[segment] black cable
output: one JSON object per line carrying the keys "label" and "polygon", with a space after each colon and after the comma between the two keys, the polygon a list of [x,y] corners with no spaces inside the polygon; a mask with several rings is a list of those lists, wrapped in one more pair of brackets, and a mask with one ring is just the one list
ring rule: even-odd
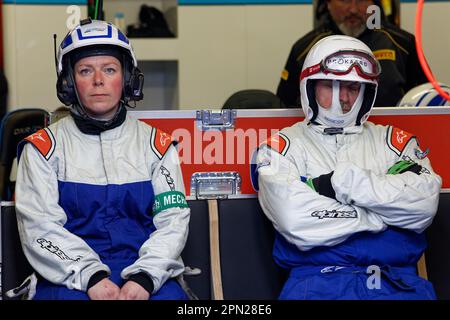
{"label": "black cable", "polygon": [[97,14],[96,19],[99,20],[104,20],[103,11],[103,0],[97,0]]}

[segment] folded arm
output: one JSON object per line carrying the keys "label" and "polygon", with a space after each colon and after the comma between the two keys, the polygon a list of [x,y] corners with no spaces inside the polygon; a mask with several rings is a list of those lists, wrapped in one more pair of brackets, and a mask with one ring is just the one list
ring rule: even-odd
{"label": "folded arm", "polygon": [[413,170],[391,170],[382,175],[378,175],[371,171],[361,168],[350,162],[341,162],[337,164],[331,179],[332,185],[336,195],[336,199],[345,204],[351,204],[365,208],[379,215],[386,224],[421,232],[430,225],[437,210],[438,200],[442,181],[440,177],[434,173],[427,158],[419,159],[415,156],[415,150],[419,150],[416,140],[412,138],[399,158],[405,161],[413,161],[416,165]]}
{"label": "folded arm", "polygon": [[[345,240],[354,233],[362,231],[381,231],[386,227],[379,217],[360,208],[347,204],[340,203],[334,199],[321,195],[312,189],[308,184],[301,181],[301,176],[305,175],[305,168],[297,168],[294,162],[267,147],[262,147],[258,154],[259,194],[259,200],[265,213],[274,225],[275,229],[279,232],[290,242],[294,244],[301,250],[308,250],[317,246],[330,246],[335,245]],[[302,162],[297,159],[297,164]]]}

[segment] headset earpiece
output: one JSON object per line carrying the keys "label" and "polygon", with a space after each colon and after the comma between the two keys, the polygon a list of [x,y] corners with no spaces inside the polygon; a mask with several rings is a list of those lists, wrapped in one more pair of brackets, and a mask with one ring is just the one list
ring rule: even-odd
{"label": "headset earpiece", "polygon": [[125,55],[123,60],[124,66],[124,74],[125,72],[124,81],[124,91],[125,97],[124,97],[126,101],[139,101],[143,99],[143,92],[144,76],[142,72],[138,68],[131,65],[129,60]]}
{"label": "headset earpiece", "polygon": [[62,103],[68,106],[69,106],[77,102],[76,100],[76,96],[73,82],[72,77],[64,73],[59,76],[58,77],[56,86],[57,92],[57,96]]}
{"label": "headset earpiece", "polygon": [[133,68],[133,69],[129,83],[130,91],[129,96],[130,100],[135,101],[139,101],[143,99],[143,92],[144,76],[142,72],[136,67],[137,68]]}

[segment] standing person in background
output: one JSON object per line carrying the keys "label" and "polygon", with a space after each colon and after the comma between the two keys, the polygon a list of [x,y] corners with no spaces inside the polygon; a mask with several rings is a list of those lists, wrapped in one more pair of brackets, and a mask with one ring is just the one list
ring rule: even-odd
{"label": "standing person in background", "polygon": [[106,300],[186,299],[187,295],[175,279],[183,273],[184,266],[180,256],[187,238],[190,212],[185,199],[183,181],[177,151],[169,135],[127,115],[126,107],[129,101],[142,99],[143,76],[138,69],[135,55],[128,39],[115,26],[105,22],[87,19],[68,34],[59,47],[57,71],[58,75],[57,93],[60,100],[71,107],[71,115],[26,138],[21,146],[16,189],[16,204],[19,232],[25,255],[39,275],[34,299],[81,299]]}
{"label": "standing person in background", "polygon": [[321,25],[301,38],[293,45],[278,85],[277,94],[286,106],[296,108],[300,106],[299,77],[306,55],[311,47],[322,38],[331,35],[345,35],[357,38],[366,44],[373,52],[375,56],[379,61],[383,70],[379,80],[378,94],[374,106],[379,107],[396,106],[405,93],[412,88],[427,81],[418,60],[415,44],[415,39],[413,35],[387,22],[381,16],[381,28],[369,28],[366,22],[371,13],[367,13],[367,8],[371,5],[378,5],[382,15],[382,10],[377,0],[327,0],[327,10],[324,15]]}
{"label": "standing person in background", "polygon": [[305,120],[285,129],[262,145],[257,156],[259,190],[258,197],[263,210],[277,231],[273,252],[276,263],[290,271],[290,275],[280,295],[280,299],[436,299],[432,284],[417,275],[416,264],[426,248],[425,231],[436,215],[442,179],[433,171],[426,152],[421,151],[415,136],[396,127],[377,125],[367,121],[377,93],[377,80],[381,71],[379,63],[365,44],[353,37],[333,35],[322,39],[313,46],[306,57],[301,75],[300,88],[303,112],[307,115]]}

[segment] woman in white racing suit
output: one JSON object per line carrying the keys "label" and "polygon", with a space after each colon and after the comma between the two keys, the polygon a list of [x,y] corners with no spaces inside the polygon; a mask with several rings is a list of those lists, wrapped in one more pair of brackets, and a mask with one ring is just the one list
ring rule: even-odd
{"label": "woman in white racing suit", "polygon": [[329,36],[316,43],[308,53],[300,77],[301,105],[306,116],[305,120],[282,130],[260,147],[257,159],[260,204],[277,231],[273,254],[277,263],[290,271],[289,277],[280,295],[279,299],[435,299],[432,284],[417,275],[416,264],[426,247],[424,231],[431,223],[437,210],[441,180],[433,171],[427,156],[428,151],[422,151],[414,135],[396,127],[377,125],[367,121],[377,93],[377,81],[381,68],[370,49],[359,40],[345,36]]}
{"label": "woman in white racing suit", "polygon": [[138,69],[135,55],[128,39],[113,25],[105,22],[87,19],[68,34],[59,46],[57,72],[57,93],[60,100],[71,107],[71,115],[26,138],[19,148],[20,157],[16,190],[16,204],[19,232],[25,255],[39,276],[34,299],[107,299],[112,300],[187,299],[187,295],[175,279],[185,270],[180,256],[187,238],[190,212],[185,199],[183,182],[177,151],[169,135],[131,117],[126,110],[128,102],[142,99],[143,76]]}

